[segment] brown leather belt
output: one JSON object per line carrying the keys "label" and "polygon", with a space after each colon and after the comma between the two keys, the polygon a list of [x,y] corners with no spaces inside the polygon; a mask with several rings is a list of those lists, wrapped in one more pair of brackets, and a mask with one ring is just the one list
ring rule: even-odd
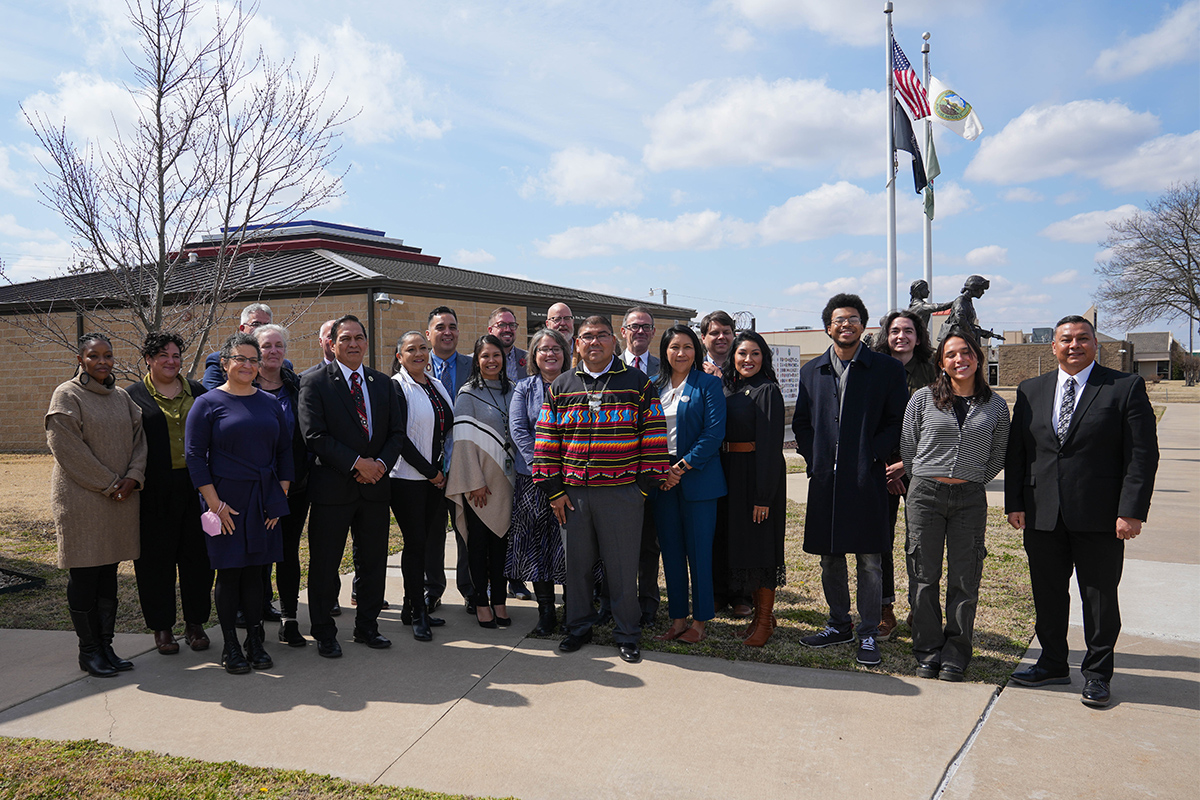
{"label": "brown leather belt", "polygon": [[721,448],[722,452],[733,453],[741,453],[754,452],[756,449],[756,442],[723,442]]}

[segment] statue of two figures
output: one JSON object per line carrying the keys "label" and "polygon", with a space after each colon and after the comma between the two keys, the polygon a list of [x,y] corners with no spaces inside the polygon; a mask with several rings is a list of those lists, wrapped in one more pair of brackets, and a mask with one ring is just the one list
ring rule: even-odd
{"label": "statue of two figures", "polygon": [[930,290],[926,280],[915,280],[910,287],[910,303],[909,310],[915,313],[924,322],[926,330],[932,332],[930,325],[932,314],[949,309],[950,314],[946,322],[942,327],[938,342],[952,329],[956,327],[972,333],[981,345],[986,345],[986,339],[997,339],[1003,341],[1004,337],[980,326],[978,317],[974,307],[974,300],[981,298],[991,284],[987,279],[979,275],[972,275],[967,278],[959,295],[952,301],[944,303],[934,303],[929,301]]}

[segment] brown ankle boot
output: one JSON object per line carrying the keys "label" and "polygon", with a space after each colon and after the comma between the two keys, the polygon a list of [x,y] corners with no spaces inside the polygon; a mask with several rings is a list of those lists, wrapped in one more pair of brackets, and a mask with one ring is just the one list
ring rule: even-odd
{"label": "brown ankle boot", "polygon": [[770,638],[776,627],[776,621],[773,615],[773,609],[775,594],[775,589],[760,588],[755,591],[754,596],[755,605],[754,630],[743,642],[746,646],[762,647]]}

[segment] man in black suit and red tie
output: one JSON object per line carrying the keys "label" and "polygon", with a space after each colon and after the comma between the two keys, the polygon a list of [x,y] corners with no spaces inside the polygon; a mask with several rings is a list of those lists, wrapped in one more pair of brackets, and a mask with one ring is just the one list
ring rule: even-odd
{"label": "man in black suit and red tie", "polygon": [[1060,367],[1056,371],[1022,382],[1016,394],[1005,469],[1005,501],[1009,524],[1023,531],[1036,613],[1035,630],[1043,651],[1033,667],[1013,673],[1013,682],[1029,686],[1070,683],[1067,637],[1069,618],[1068,582],[1074,568],[1082,598],[1086,653],[1080,666],[1085,683],[1081,702],[1092,707],[1108,706],[1120,620],[1117,590],[1122,570],[1125,541],[1138,536],[1148,513],[1159,456],[1154,415],[1142,378],[1096,364],[1098,345],[1093,324],[1082,316],[1067,316],[1056,324],[1052,348]]}
{"label": "man in black suit and red tie", "polygon": [[353,640],[379,650],[392,644],[378,632],[377,617],[383,605],[390,509],[389,473],[399,457],[406,433],[406,418],[389,377],[362,364],[367,348],[365,329],[356,317],[347,314],[333,324],[335,361],[303,375],[299,396],[299,419],[307,443],[316,460],[310,472],[311,513],[309,523],[310,560],[309,603],[312,636],[317,640],[319,656],[334,658],[341,655],[336,626],[329,612],[336,599],[339,569],[348,530],[356,547],[357,603]]}

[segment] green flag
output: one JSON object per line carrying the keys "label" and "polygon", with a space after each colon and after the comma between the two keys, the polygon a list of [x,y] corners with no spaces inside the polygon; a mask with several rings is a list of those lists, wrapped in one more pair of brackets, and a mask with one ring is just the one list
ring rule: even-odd
{"label": "green flag", "polygon": [[934,146],[932,127],[927,125],[926,144],[926,160],[925,169],[928,183],[925,189],[925,213],[931,221],[934,217],[934,192],[933,181],[940,173],[940,167]]}

